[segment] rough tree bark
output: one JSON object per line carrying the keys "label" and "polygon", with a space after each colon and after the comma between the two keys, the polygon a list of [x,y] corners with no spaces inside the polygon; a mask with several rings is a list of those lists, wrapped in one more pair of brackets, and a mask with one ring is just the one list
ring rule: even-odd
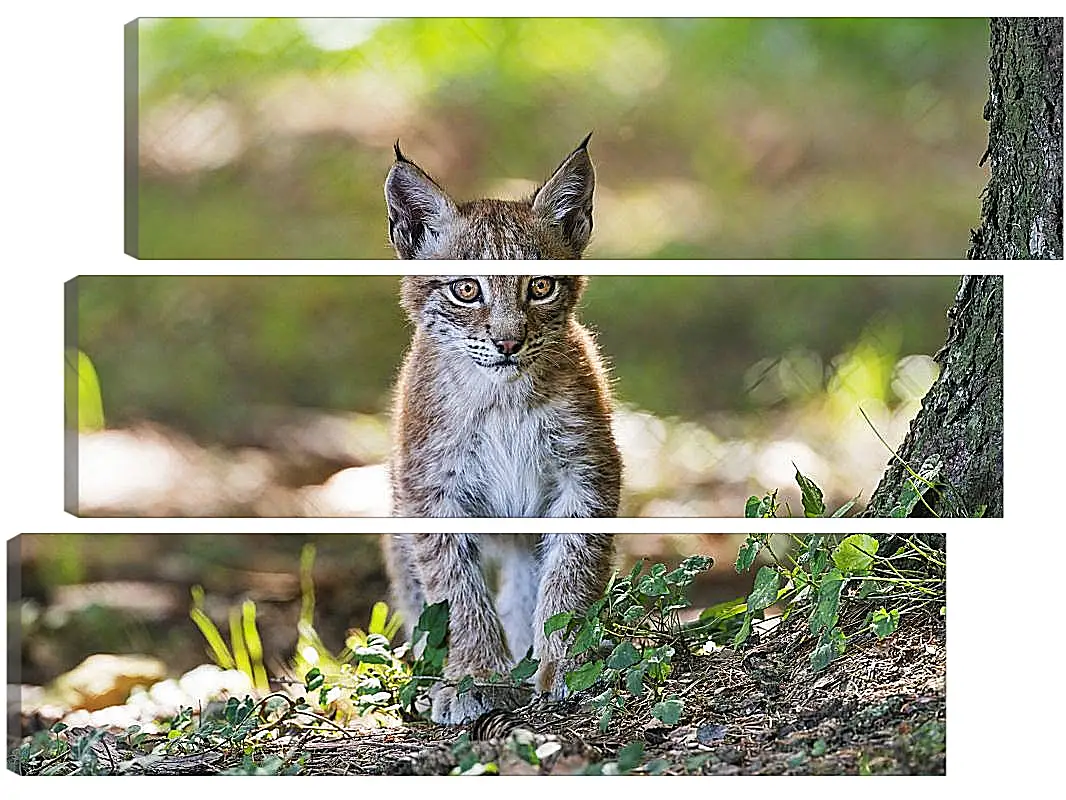
{"label": "rough tree bark", "polygon": [[990,162],[990,179],[983,194],[981,227],[971,233],[972,245],[967,256],[974,259],[1063,259],[1063,123],[1063,20],[1059,18],[991,19],[991,43],[989,97],[983,115],[989,123],[989,144],[981,163]]}
{"label": "rough tree bark", "polygon": [[[942,370],[874,493],[864,515],[884,517],[896,515],[1003,516],[1003,276],[964,276],[949,316],[950,324],[946,344],[936,356]],[[983,117],[989,122],[989,143],[981,163],[990,162],[990,178],[982,198],[981,228],[971,232],[970,259],[1063,259],[1062,203],[1063,177],[1062,79],[1063,19],[992,19],[990,27],[990,90]]]}
{"label": "rough tree bark", "polygon": [[[927,393],[905,439],[886,470],[863,516],[972,516],[981,512],[986,516],[1003,516],[1003,276],[964,276],[949,315],[950,324],[946,343],[936,355],[941,371],[938,379]],[[912,470],[929,482],[913,479]]]}

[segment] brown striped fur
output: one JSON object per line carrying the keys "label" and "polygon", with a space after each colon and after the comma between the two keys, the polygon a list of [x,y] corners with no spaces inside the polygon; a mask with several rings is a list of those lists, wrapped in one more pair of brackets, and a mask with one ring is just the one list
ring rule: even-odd
{"label": "brown striped fur", "polygon": [[[407,276],[402,283],[402,304],[417,327],[398,382],[394,410],[394,452],[392,478],[395,514],[403,516],[615,516],[620,486],[619,456],[610,430],[611,400],[608,379],[591,334],[577,321],[574,309],[586,282],[582,276],[555,276],[558,295],[550,304],[530,305],[522,296],[532,278],[524,276]],[[458,306],[447,297],[449,284],[464,279],[480,280],[490,302],[474,307]],[[510,339],[523,343],[507,364],[494,343]],[[535,460],[514,460],[522,453]]]}

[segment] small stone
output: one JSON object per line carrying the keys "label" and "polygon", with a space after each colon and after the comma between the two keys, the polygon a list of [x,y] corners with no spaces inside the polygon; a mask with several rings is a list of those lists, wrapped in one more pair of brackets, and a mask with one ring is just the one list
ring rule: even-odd
{"label": "small stone", "polygon": [[726,734],[726,726],[708,723],[699,726],[696,732],[696,739],[701,744],[708,745],[725,738]]}
{"label": "small stone", "polygon": [[740,765],[743,760],[743,755],[739,749],[729,746],[719,747],[715,754],[719,760],[725,763],[733,765]]}

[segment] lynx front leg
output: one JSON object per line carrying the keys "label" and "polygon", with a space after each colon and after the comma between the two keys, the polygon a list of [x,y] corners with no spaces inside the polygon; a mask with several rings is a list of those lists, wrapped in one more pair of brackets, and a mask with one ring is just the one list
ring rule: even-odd
{"label": "lynx front leg", "polygon": [[[481,568],[481,559],[477,539],[470,534],[413,534],[412,549],[426,601],[429,605],[447,599],[449,606],[449,652],[444,677],[454,682],[467,675],[484,679],[494,672],[506,673],[510,666],[510,658]],[[475,718],[491,708],[514,704],[514,700],[507,691],[477,688],[458,694],[453,683],[446,682],[437,685],[432,693],[432,720],[442,724],[460,724]]]}
{"label": "lynx front leg", "polygon": [[559,630],[546,638],[544,634],[544,623],[553,615],[564,612],[582,612],[598,598],[605,588],[610,573],[613,550],[613,542],[610,534],[544,534],[542,541],[542,560],[540,590],[534,622],[534,654],[540,661],[536,681],[536,690],[554,700],[561,699],[566,695],[565,674],[576,665],[566,656],[568,644]]}
{"label": "lynx front leg", "polygon": [[416,535],[408,534],[392,534],[383,536],[382,542],[386,568],[391,589],[393,606],[401,614],[406,636],[410,639],[425,601],[413,550]]}

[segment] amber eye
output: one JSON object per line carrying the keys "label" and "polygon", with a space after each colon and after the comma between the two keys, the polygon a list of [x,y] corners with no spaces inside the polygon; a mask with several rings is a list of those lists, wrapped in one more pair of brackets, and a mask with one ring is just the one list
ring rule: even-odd
{"label": "amber eye", "polygon": [[552,295],[556,288],[556,280],[551,277],[542,276],[533,278],[529,284],[529,297],[533,300],[543,300]]}
{"label": "amber eye", "polygon": [[462,303],[472,303],[478,300],[481,295],[481,289],[479,283],[473,279],[460,279],[451,282],[449,285],[451,292],[455,299]]}

